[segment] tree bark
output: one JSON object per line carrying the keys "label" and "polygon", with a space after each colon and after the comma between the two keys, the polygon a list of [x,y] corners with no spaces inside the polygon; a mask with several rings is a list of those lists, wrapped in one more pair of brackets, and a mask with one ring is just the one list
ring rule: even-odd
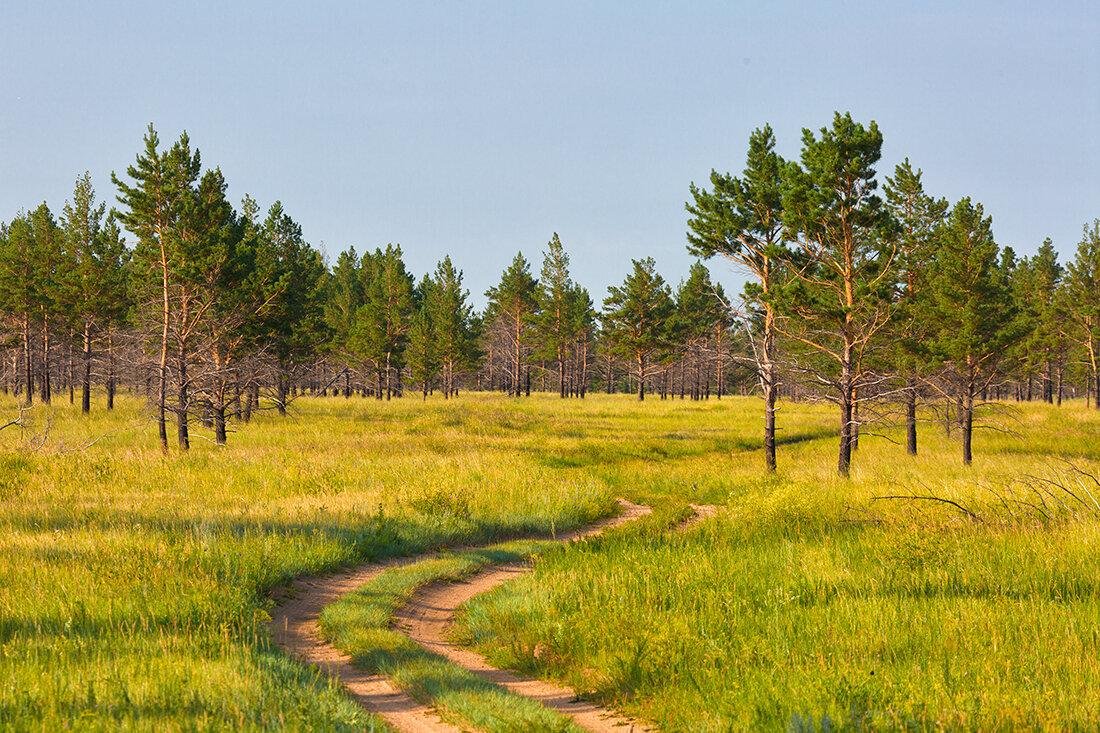
{"label": "tree bark", "polygon": [[159,235],[160,244],[162,285],[162,317],[161,350],[159,364],[157,408],[158,434],[163,452],[168,453],[168,443],[166,423],[167,384],[168,378],[168,353],[170,316],[169,275],[166,249],[163,240],[163,233]]}
{"label": "tree bark", "polygon": [[52,388],[50,376],[50,342],[49,321],[48,317],[44,316],[42,324],[41,340],[42,348],[42,353],[41,362],[42,372],[40,380],[40,399],[45,404],[50,404],[52,396]]}
{"label": "tree bark", "polygon": [[34,383],[31,342],[30,321],[30,315],[25,313],[23,321],[23,344],[25,391],[25,404],[28,408],[33,403]]}
{"label": "tree bark", "polygon": [[777,469],[776,442],[776,391],[774,367],[769,368],[770,373],[764,388],[765,414],[764,446],[765,452],[766,468],[769,473],[774,473]]}
{"label": "tree bark", "polygon": [[907,443],[907,451],[909,455],[917,455],[918,450],[917,439],[917,425],[916,416],[917,394],[915,380],[910,376],[906,390],[906,421]]}
{"label": "tree bark", "polygon": [[973,408],[974,410],[973,384],[968,382],[966,394],[962,399],[964,413],[961,420],[962,436],[962,451],[963,461],[965,465],[972,465],[972,459]]}
{"label": "tree bark", "polygon": [[846,479],[850,474],[852,451],[851,437],[852,433],[852,410],[853,376],[852,372],[850,346],[845,343],[844,352],[844,360],[842,364],[840,390],[840,428],[838,458],[838,474]]}
{"label": "tree bark", "polygon": [[186,451],[190,446],[189,436],[188,407],[189,394],[187,356],[186,343],[181,340],[177,357],[177,371],[179,380],[176,411],[177,415],[177,438],[180,449]]}
{"label": "tree bark", "polygon": [[219,401],[219,404],[213,407],[213,416],[216,444],[223,445],[227,443],[226,424],[226,406]]}
{"label": "tree bark", "polygon": [[107,409],[113,411],[116,387],[116,379],[114,367],[113,334],[112,328],[108,325],[107,336],[107,341],[108,345],[107,354],[107,376],[106,380],[107,400]]}
{"label": "tree bark", "polygon": [[81,393],[82,397],[81,406],[82,412],[86,414],[90,412],[91,382],[91,363],[92,359],[91,344],[91,324],[85,321],[83,333],[83,351],[82,388]]}
{"label": "tree bark", "polygon": [[287,401],[289,389],[288,380],[288,376],[282,365],[279,365],[277,369],[276,385],[277,395],[276,403],[278,414],[285,417],[287,414]]}

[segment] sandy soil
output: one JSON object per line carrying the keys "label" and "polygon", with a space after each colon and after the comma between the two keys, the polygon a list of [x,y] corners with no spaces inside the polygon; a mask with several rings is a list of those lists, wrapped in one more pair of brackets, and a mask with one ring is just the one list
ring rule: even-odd
{"label": "sandy soil", "polygon": [[383,717],[388,724],[396,730],[411,733],[456,732],[462,730],[443,721],[430,706],[420,703],[392,684],[383,676],[366,672],[354,666],[350,657],[323,639],[318,628],[318,620],[322,609],[342,596],[354,591],[388,569],[418,561],[423,558],[418,556],[389,562],[367,564],[338,574],[297,580],[279,595],[269,626],[275,643],[292,656],[304,662],[309,663],[338,678],[351,695],[366,709]]}

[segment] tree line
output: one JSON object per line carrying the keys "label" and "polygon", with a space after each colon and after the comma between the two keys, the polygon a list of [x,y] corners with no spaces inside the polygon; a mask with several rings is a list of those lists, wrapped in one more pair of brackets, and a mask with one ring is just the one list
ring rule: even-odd
{"label": "tree line", "polygon": [[249,195],[234,207],[221,169],[205,167],[185,132],[167,148],[150,125],[135,163],[113,176],[117,207],[98,201],[88,173],[81,175],[59,218],[43,203],[0,226],[0,299],[6,355],[0,386],[29,404],[65,393],[88,413],[94,386],[101,387],[110,410],[120,385],[149,399],[163,450],[173,424],[178,447],[187,450],[196,423],[210,430],[218,444],[261,408],[284,413],[298,394],[389,399],[409,395],[455,397],[460,390],[498,390],[518,397],[553,390],[563,398],[583,398],[590,390],[697,399],[758,392],[765,402],[764,441],[767,468],[776,468],[776,399],[829,399],[839,407],[838,471],[847,476],[862,425],[904,413],[908,451],[916,454],[919,416],[936,413],[960,437],[964,461],[971,462],[975,409],[989,400],[1060,400],[1081,394],[1100,405],[1100,221],[1086,227],[1073,261],[1062,265],[1049,239],[1029,258],[995,242],[990,215],[970,197],[951,204],[924,191],[921,171],[906,160],[879,187],[880,129],[837,113],[829,127],[803,131],[800,160],[782,159],[770,126],[753,131],[741,175],[712,172],[708,186],[689,186],[687,248],[701,260],[722,256],[749,277],[743,292],[731,300],[699,260],[675,288],[661,276],[652,257],[635,260],[622,284],[611,286],[599,305],[571,276],[569,256],[556,233],[546,245],[538,271],[520,252],[485,295],[489,304],[478,312],[450,256],[418,279],[406,267],[400,245],[341,252],[330,266],[278,201],[264,212]]}

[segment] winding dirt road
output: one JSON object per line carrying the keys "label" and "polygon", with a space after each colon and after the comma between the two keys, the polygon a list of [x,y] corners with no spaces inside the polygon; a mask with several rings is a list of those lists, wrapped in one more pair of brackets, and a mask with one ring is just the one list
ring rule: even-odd
{"label": "winding dirt road", "polygon": [[[383,676],[355,668],[350,657],[327,642],[320,634],[317,620],[323,608],[374,579],[384,571],[417,562],[433,555],[429,554],[365,565],[332,575],[296,580],[277,600],[270,625],[274,642],[295,658],[314,665],[337,678],[364,708],[381,716],[395,730],[412,733],[462,730],[442,720],[429,705],[418,702]],[[535,700],[569,717],[582,728],[592,731],[644,730],[643,726],[615,712],[579,698],[572,689],[551,683],[527,678],[491,666],[478,654],[447,641],[459,605],[532,569],[526,562],[491,565],[464,581],[430,584],[418,590],[395,616],[395,626],[423,647],[515,693]],[[619,499],[620,513],[584,528],[557,536],[559,541],[568,542],[591,537],[649,514],[652,508]],[[690,526],[714,514],[715,507],[692,505],[693,514],[679,528]]]}

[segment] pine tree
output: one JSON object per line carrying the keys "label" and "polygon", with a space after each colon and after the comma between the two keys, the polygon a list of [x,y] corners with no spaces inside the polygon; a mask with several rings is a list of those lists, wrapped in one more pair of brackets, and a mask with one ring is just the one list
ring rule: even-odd
{"label": "pine tree", "polygon": [[286,213],[281,203],[277,201],[271,206],[259,231],[255,248],[256,271],[262,293],[256,311],[261,323],[261,340],[273,358],[275,367],[276,407],[281,416],[286,414],[289,387],[299,367],[304,363],[312,360],[316,351],[328,338],[325,307],[326,269],[321,253],[305,241],[300,225]]}
{"label": "pine tree", "polygon": [[775,293],[786,253],[783,223],[782,181],[785,163],[775,151],[775,137],[771,127],[767,125],[751,133],[745,168],[740,178],[711,171],[712,192],[691,185],[692,201],[685,205],[689,214],[688,251],[706,259],[718,254],[751,276],[752,281],[746,286],[743,297],[747,312],[743,321],[748,326],[758,324],[759,328],[752,330],[754,363],[765,404],[764,446],[767,470],[772,471],[776,469],[775,408],[779,384],[776,351],[776,316]]}
{"label": "pine tree", "polygon": [[0,251],[0,307],[13,318],[20,333],[23,379],[21,386],[24,404],[29,407],[33,402],[35,385],[33,364],[32,322],[37,310],[39,283],[34,259],[35,255],[34,230],[29,215],[21,214],[12,221],[2,242],[3,247]]}
{"label": "pine tree", "polygon": [[801,165],[790,164],[783,178],[783,210],[788,239],[797,242],[803,261],[792,268],[799,282],[783,299],[787,317],[782,320],[784,333],[809,348],[832,367],[818,372],[818,378],[828,383],[840,411],[838,474],[848,477],[853,452],[858,440],[858,398],[865,385],[865,360],[889,321],[892,304],[887,292],[894,251],[883,243],[882,230],[886,222],[881,199],[874,193],[877,188],[875,165],[881,156],[882,136],[874,121],[868,127],[854,121],[850,114],[835,114],[831,128],[821,128],[819,135],[804,129]]}
{"label": "pine tree", "polygon": [[468,301],[470,292],[462,287],[463,274],[455,268],[448,255],[437,265],[431,288],[427,292],[426,305],[435,335],[439,367],[441,371],[442,387],[445,398],[449,398],[457,394],[457,379],[461,372],[472,364],[476,358],[476,334],[473,318],[473,310]]}
{"label": "pine tree", "polygon": [[588,383],[588,370],[592,348],[595,337],[597,317],[592,298],[586,289],[574,283],[570,290],[567,305],[569,321],[569,330],[572,336],[573,365],[572,388],[573,394],[582,399],[586,396]]}
{"label": "pine tree", "polygon": [[927,282],[920,295],[920,315],[929,326],[927,345],[936,359],[960,407],[959,423],[962,433],[962,455],[965,465],[972,463],[972,438],[976,400],[997,374],[997,365],[1014,337],[1014,313],[1010,287],[999,265],[999,249],[992,235],[992,218],[986,216],[982,206],[965,197],[955,205],[938,237],[940,244],[928,267]]}
{"label": "pine tree", "polygon": [[93,345],[101,330],[106,330],[117,321],[124,307],[126,288],[124,266],[129,256],[115,221],[105,222],[106,204],[96,204],[90,173],[86,172],[76,180],[72,201],[65,205],[62,221],[65,243],[73,269],[68,278],[69,291],[65,298],[82,336],[81,408],[84,413],[90,412],[93,353]]}
{"label": "pine tree", "polygon": [[927,265],[935,254],[937,243],[936,236],[948,208],[946,199],[935,199],[924,192],[921,169],[914,170],[908,158],[896,166],[894,176],[887,179],[884,189],[888,210],[892,216],[895,229],[893,236],[897,245],[896,263],[898,276],[896,300],[900,309],[895,319],[898,367],[905,379],[907,452],[911,455],[917,455],[917,417],[918,377],[922,329],[926,324],[916,314],[915,303]]}
{"label": "pine tree", "polygon": [[512,262],[502,275],[499,284],[485,291],[489,302],[486,312],[486,320],[498,321],[506,335],[511,365],[511,394],[518,397],[523,393],[525,384],[524,378],[527,353],[530,349],[529,332],[539,308],[537,295],[539,284],[531,275],[528,261],[518,252]]}
{"label": "pine tree", "polygon": [[[155,301],[160,305],[157,407],[158,434],[163,451],[168,449],[166,422],[167,404],[169,341],[174,318],[185,305],[176,289],[180,243],[184,237],[182,219],[201,171],[201,159],[197,152],[192,153],[188,136],[185,132],[170,149],[164,152],[159,151],[159,137],[151,123],[144,138],[144,151],[137,156],[135,164],[127,168],[127,174],[134,184],[125,183],[112,172],[112,180],[118,189],[118,199],[125,209],[118,215],[122,224],[137,237],[131,281],[136,299],[143,304]],[[185,449],[189,446],[186,405],[186,374],[180,374],[180,400],[177,407],[179,445]],[[178,354],[178,363],[186,369],[186,350]]]}
{"label": "pine tree", "polygon": [[437,338],[430,308],[431,292],[434,286],[432,279],[426,274],[415,289],[415,305],[410,324],[406,358],[408,363],[411,378],[421,386],[422,396],[426,400],[433,383],[438,376],[439,364],[436,342]]}
{"label": "pine tree", "polygon": [[[330,335],[328,349],[340,356],[346,357],[355,320],[355,314],[364,302],[362,283],[360,275],[360,262],[356,250],[352,247],[340,254],[326,282],[324,300],[324,320]],[[346,399],[351,395],[351,383],[350,370],[346,368],[342,371],[344,378],[343,393]]]}
{"label": "pine tree", "polygon": [[637,383],[639,402],[645,399],[645,385],[652,363],[669,345],[667,326],[675,309],[670,289],[656,269],[656,263],[651,257],[632,261],[633,269],[621,286],[611,286],[605,299],[602,320],[605,334],[613,350],[622,358],[630,360]]}
{"label": "pine tree", "polygon": [[566,383],[567,358],[577,336],[577,325],[573,311],[575,292],[569,269],[569,259],[555,231],[547,247],[536,294],[537,308],[534,324],[539,355],[554,359],[557,365],[559,394],[562,399],[567,396]]}
{"label": "pine tree", "polygon": [[676,307],[670,322],[672,339],[681,349],[681,364],[680,397],[684,398],[687,379],[685,374],[689,361],[691,365],[691,397],[699,400],[702,396],[702,387],[704,352],[717,325],[724,320],[727,307],[719,287],[712,282],[709,271],[702,263],[697,261],[690,268],[688,278],[681,282],[675,296]]}
{"label": "pine tree", "polygon": [[404,265],[400,246],[388,245],[385,250],[378,249],[371,255],[365,255],[361,269],[364,286],[364,304],[357,310],[351,336],[353,351],[361,358],[374,364],[376,375],[375,396],[379,399],[391,397],[395,389],[393,374],[403,368],[403,359],[413,308],[413,280]]}
{"label": "pine tree", "polygon": [[1082,347],[1086,354],[1092,386],[1093,403],[1096,409],[1100,409],[1100,218],[1085,226],[1073,260],[1067,264],[1062,312],[1067,316],[1062,332]]}

